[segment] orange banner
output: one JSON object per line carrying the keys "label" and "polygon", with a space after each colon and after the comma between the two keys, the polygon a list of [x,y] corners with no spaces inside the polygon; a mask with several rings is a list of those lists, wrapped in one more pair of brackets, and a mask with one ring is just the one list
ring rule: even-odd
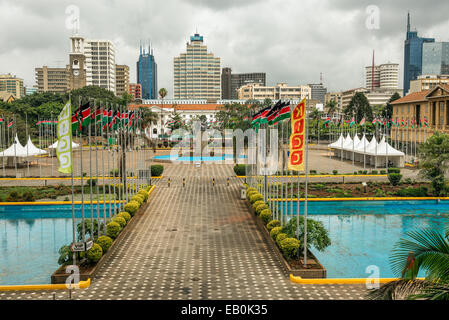
{"label": "orange banner", "polygon": [[305,127],[306,105],[306,99],[303,99],[294,109],[291,113],[291,134],[289,142],[289,149],[290,153],[289,157],[288,168],[290,170],[300,171],[304,171],[305,157],[304,148],[305,150]]}

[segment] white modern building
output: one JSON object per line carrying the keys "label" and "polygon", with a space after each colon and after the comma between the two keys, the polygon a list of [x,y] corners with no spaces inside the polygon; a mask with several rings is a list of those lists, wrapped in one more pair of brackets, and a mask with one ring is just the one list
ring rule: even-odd
{"label": "white modern building", "polygon": [[116,74],[115,51],[113,43],[108,40],[100,40],[84,39],[84,54],[86,58],[86,85],[92,85],[100,87],[116,93]]}
{"label": "white modern building", "polygon": [[387,63],[375,66],[374,67],[374,74],[373,71],[373,66],[368,66],[365,68],[366,72],[365,71],[366,77],[365,82],[368,89],[399,89],[399,64],[395,63]]}
{"label": "white modern building", "polygon": [[312,94],[310,86],[305,85],[293,86],[289,86],[285,83],[279,83],[275,86],[263,86],[257,83],[252,83],[250,84],[244,85],[238,89],[238,96],[240,100],[262,100],[266,99],[277,100],[301,100],[305,98],[310,99]]}

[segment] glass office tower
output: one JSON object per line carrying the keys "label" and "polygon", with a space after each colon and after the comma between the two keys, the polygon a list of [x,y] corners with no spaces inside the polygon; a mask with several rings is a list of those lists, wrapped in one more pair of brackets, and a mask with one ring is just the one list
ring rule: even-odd
{"label": "glass office tower", "polygon": [[408,93],[410,86],[410,80],[416,80],[418,76],[422,75],[422,67],[423,45],[424,43],[428,43],[435,42],[435,39],[431,38],[420,38],[417,31],[410,31],[410,14],[408,14],[407,23],[407,37],[405,41],[404,66],[404,96]]}
{"label": "glass office tower", "polygon": [[141,85],[141,93],[142,99],[158,99],[157,76],[157,65],[154,58],[153,51],[150,47],[147,53],[141,45],[139,59],[137,63],[137,83]]}
{"label": "glass office tower", "polygon": [[423,43],[423,67],[422,71],[423,75],[449,75],[449,42],[436,42],[434,43]]}

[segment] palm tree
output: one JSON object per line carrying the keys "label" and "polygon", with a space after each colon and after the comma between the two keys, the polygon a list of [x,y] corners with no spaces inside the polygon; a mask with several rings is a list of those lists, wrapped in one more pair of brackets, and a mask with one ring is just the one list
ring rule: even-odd
{"label": "palm tree", "polygon": [[[449,300],[449,227],[444,233],[430,229],[423,229],[410,232],[395,245],[390,261],[393,270],[396,275],[401,276],[399,280],[393,281],[385,284],[369,293],[368,298],[375,300],[417,299],[438,300]],[[425,272],[425,280],[417,279],[418,273],[421,271]]]}
{"label": "palm tree", "polygon": [[337,112],[338,105],[336,101],[334,100],[330,100],[326,105],[327,110],[327,114],[331,116],[333,119],[333,115]]}
{"label": "palm tree", "polygon": [[167,90],[165,88],[161,88],[159,91],[159,95],[162,100],[162,105],[160,114],[161,126],[161,135],[162,133],[162,122],[163,120],[162,115],[162,111],[164,103],[164,99],[167,94]]}

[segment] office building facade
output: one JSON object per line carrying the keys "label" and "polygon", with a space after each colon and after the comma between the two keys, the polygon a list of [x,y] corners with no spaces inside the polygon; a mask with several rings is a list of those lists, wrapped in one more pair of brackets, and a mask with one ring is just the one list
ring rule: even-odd
{"label": "office building facade", "polygon": [[64,68],[54,68],[46,66],[35,68],[35,77],[37,88],[38,93],[47,92],[58,93],[62,94],[67,92],[70,88],[69,84],[70,78],[70,69],[68,65]]}
{"label": "office building facade", "polygon": [[158,96],[157,73],[157,65],[153,53],[153,49],[149,47],[147,53],[144,47],[140,46],[140,52],[139,59],[137,62],[137,83],[141,85],[142,99],[156,99]]}
{"label": "office building facade", "polygon": [[422,69],[423,48],[423,44],[435,42],[435,39],[431,38],[424,38],[418,37],[418,31],[411,31],[410,26],[410,16],[408,13],[407,24],[407,33],[404,48],[404,88],[403,92],[404,96],[409,90],[410,86],[410,81],[415,80],[421,75],[423,74]]}
{"label": "office building facade", "polygon": [[238,99],[238,93],[237,91],[241,86],[253,83],[256,83],[262,86],[266,86],[266,73],[245,73],[233,74],[231,68],[223,68],[221,77],[222,85],[222,100],[231,100]]}
{"label": "office building facade", "polygon": [[423,62],[422,73],[424,75],[449,75],[449,42],[436,42],[432,43],[423,43],[423,49],[422,64]]}
{"label": "office building facade", "polygon": [[371,90],[380,89],[399,89],[399,64],[395,63],[387,63],[379,65],[371,66],[367,66],[365,69],[365,78],[366,88]]}
{"label": "office building facade", "polygon": [[115,70],[116,78],[116,95],[119,96],[123,96],[123,94],[128,92],[129,84],[129,66],[125,65],[116,65],[116,72]]}
{"label": "office building facade", "polygon": [[133,96],[133,100],[140,99],[142,98],[141,89],[141,85],[137,83],[130,83],[128,87],[128,92]]}
{"label": "office building facade", "polygon": [[423,76],[419,76],[417,80],[414,80],[410,82],[410,88],[409,93],[411,93],[418,92],[435,88],[437,85],[444,84],[448,85],[449,83],[449,75],[421,75]]}
{"label": "office building facade", "polygon": [[311,90],[311,99],[314,100],[318,101],[323,104],[325,103],[325,96],[327,92],[327,88],[321,83],[319,84],[308,84]]}
{"label": "office building facade", "polygon": [[190,43],[186,43],[186,52],[180,54],[180,56],[174,58],[174,99],[205,99],[209,101],[215,101],[221,99],[221,77],[220,58],[213,55],[213,53],[207,53],[207,47],[203,41],[203,36],[196,34],[190,37]]}
{"label": "office building facade", "polygon": [[311,100],[311,89],[308,85],[293,86],[289,86],[285,83],[279,83],[275,86],[262,86],[256,83],[253,83],[241,86],[238,90],[238,99],[243,100],[262,100],[266,99],[277,100],[295,100],[299,99],[300,100],[306,98]]}
{"label": "office building facade", "polygon": [[8,74],[0,74],[0,92],[5,92],[9,93],[13,95],[15,99],[19,99],[25,95],[24,84],[23,79],[19,78],[14,75]]}

